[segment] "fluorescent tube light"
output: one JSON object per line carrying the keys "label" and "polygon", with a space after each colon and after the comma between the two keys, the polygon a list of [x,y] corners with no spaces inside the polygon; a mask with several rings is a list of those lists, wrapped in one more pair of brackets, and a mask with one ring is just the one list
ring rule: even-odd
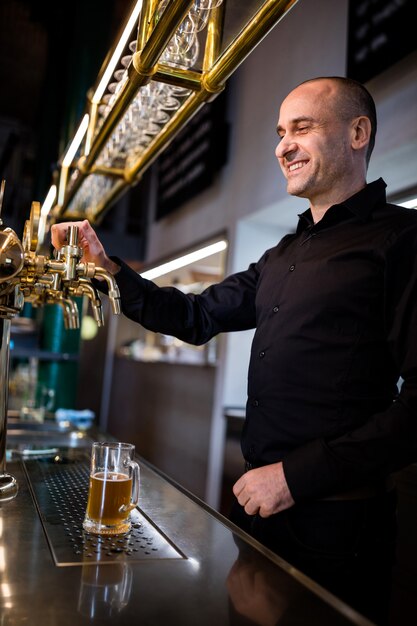
{"label": "fluorescent tube light", "polygon": [[417,197],[410,200],[404,202],[398,203],[400,207],[401,206],[407,208],[412,208],[417,209]]}
{"label": "fluorescent tube light", "polygon": [[134,25],[138,20],[142,5],[142,0],[138,0],[133,10],[117,45],[95,92],[92,99],[92,103],[98,104],[100,101],[117,65],[130,36]]}
{"label": "fluorescent tube light", "polygon": [[62,206],[64,200],[67,181],[68,173],[68,167],[62,167],[60,173],[59,185],[58,196],[57,204],[61,206]]}
{"label": "fluorescent tube light", "polygon": [[49,190],[47,195],[41,208],[38,227],[38,241],[41,245],[43,243],[45,236],[47,216],[51,209],[55,200],[57,193],[57,189],[56,185],[52,185]]}
{"label": "fluorescent tube light", "polygon": [[141,272],[141,277],[151,280],[183,267],[219,252],[227,248],[227,243],[225,240],[221,240],[214,243],[165,263],[142,273]]}
{"label": "fluorescent tube light", "polygon": [[89,115],[85,114],[75,135],[66,153],[62,162],[62,166],[68,168],[71,164],[87,130],[89,121]]}
{"label": "fluorescent tube light", "polygon": [[52,207],[56,197],[57,192],[57,188],[56,185],[52,185],[49,190],[47,195],[41,208],[41,215],[47,215],[50,211]]}

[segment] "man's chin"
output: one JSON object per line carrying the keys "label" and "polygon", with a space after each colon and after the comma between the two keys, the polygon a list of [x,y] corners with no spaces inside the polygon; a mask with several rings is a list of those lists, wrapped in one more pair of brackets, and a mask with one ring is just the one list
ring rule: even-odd
{"label": "man's chin", "polygon": [[298,197],[306,197],[306,190],[304,185],[296,184],[295,181],[287,181],[287,193],[290,195]]}

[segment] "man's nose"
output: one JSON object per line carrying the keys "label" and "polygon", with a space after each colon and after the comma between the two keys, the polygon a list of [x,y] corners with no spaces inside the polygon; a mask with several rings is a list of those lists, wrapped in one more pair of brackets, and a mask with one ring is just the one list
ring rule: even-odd
{"label": "man's nose", "polygon": [[278,159],[284,157],[286,153],[287,148],[287,144],[285,141],[285,139],[281,139],[277,145],[276,147],[275,154]]}
{"label": "man's nose", "polygon": [[283,158],[287,156],[297,148],[293,140],[283,137],[278,143],[275,150],[275,154],[278,159]]}

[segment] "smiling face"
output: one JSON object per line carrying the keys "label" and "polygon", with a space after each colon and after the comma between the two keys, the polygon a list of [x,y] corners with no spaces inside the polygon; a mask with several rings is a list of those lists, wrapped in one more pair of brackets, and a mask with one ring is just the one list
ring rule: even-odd
{"label": "smiling face", "polygon": [[310,199],[312,210],[316,209],[318,218],[334,203],[343,201],[365,185],[366,168],[365,161],[366,141],[359,142],[358,126],[367,118],[355,118],[346,114],[346,109],[340,99],[340,85],[329,79],[321,79],[301,84],[286,97],[281,106],[277,129],[280,141],[276,149],[276,155],[281,168],[287,180],[287,190],[289,194]]}

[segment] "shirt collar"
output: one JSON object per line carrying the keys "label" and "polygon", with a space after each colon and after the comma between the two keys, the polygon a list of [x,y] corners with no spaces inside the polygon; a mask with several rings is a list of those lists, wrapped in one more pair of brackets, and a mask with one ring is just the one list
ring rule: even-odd
{"label": "shirt collar", "polygon": [[[380,178],[367,184],[364,188],[340,204],[334,205],[327,210],[323,218],[318,224],[326,222],[328,225],[341,220],[342,216],[347,217],[353,215],[363,221],[367,220],[378,205],[382,203],[386,203],[386,182]],[[311,210],[310,208],[298,215],[299,219],[297,229],[297,233],[309,227],[314,226]]]}

